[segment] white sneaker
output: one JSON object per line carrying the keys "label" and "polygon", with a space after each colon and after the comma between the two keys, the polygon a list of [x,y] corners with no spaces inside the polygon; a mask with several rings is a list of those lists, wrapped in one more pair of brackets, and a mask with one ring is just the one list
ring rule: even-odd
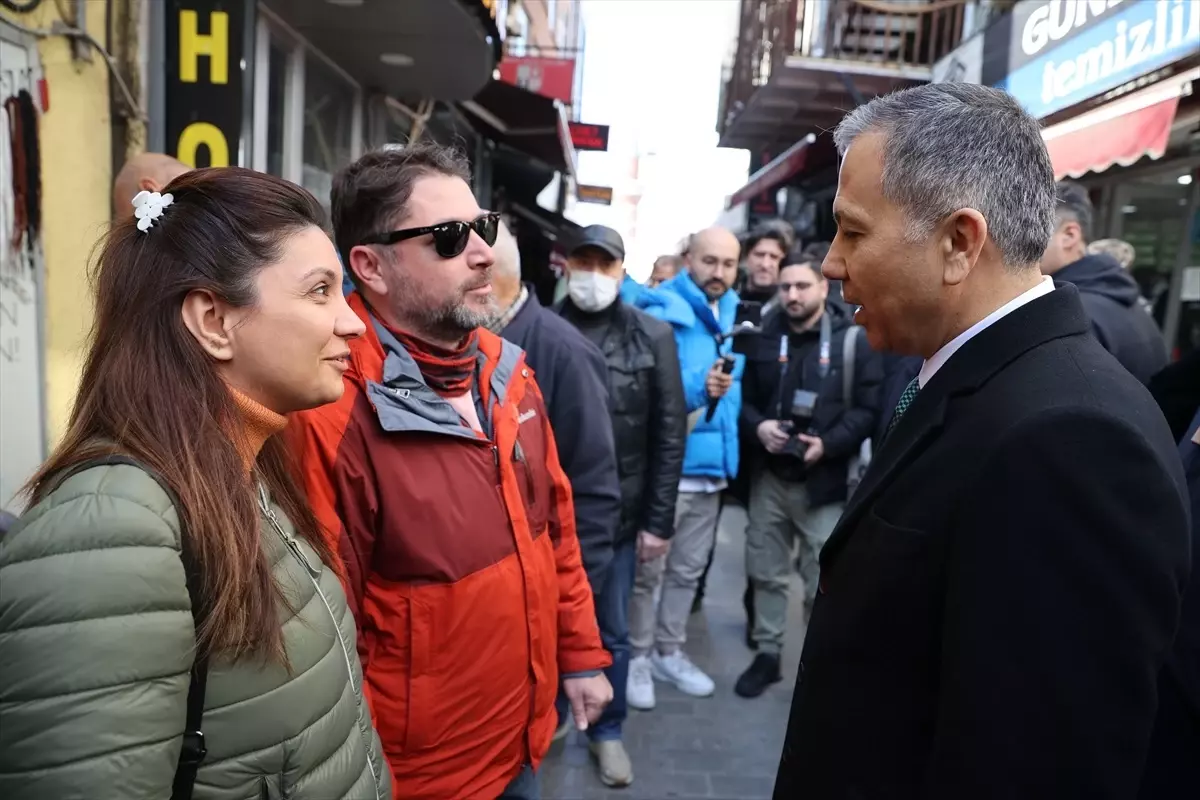
{"label": "white sneaker", "polygon": [[714,682],[693,663],[681,649],[669,655],[661,655],[656,651],[651,655],[653,678],[673,684],[681,691],[691,696],[702,697],[711,696],[715,690]]}
{"label": "white sneaker", "polygon": [[650,657],[645,655],[632,657],[629,666],[626,691],[626,701],[629,706],[641,710],[651,710],[656,706],[655,689],[652,677],[652,667]]}

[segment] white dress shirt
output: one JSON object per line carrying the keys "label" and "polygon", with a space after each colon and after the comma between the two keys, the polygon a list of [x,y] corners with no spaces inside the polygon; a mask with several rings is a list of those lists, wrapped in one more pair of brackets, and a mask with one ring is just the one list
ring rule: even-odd
{"label": "white dress shirt", "polygon": [[1054,285],[1051,277],[1043,276],[1042,280],[1035,286],[1010,301],[947,343],[930,358],[925,361],[918,375],[919,387],[923,389],[936,372],[968,341],[993,324],[1022,306],[1053,291]]}

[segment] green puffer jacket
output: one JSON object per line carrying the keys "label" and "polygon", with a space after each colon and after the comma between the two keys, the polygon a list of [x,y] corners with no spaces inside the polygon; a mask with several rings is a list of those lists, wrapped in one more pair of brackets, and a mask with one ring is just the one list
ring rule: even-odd
{"label": "green puffer jacket", "polygon": [[[6,800],[168,800],[181,746],[195,635],[180,549],[178,516],[170,498],[150,475],[133,465],[103,465],[74,474],[21,518],[0,543],[0,796]],[[193,800],[339,800],[391,800],[391,777],[361,693],[362,676],[355,644],[355,629],[338,577],[302,542],[292,540],[316,569],[313,577],[264,514],[261,536],[277,582],[292,607],[279,610],[292,674],[281,665],[253,660],[231,663],[217,658],[210,662],[202,727],[208,752],[198,771]],[[291,524],[273,507],[281,529],[291,536]]]}

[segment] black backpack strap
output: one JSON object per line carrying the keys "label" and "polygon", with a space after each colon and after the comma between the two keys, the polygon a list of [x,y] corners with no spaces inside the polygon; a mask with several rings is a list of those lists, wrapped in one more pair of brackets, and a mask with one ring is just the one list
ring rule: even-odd
{"label": "black backpack strap", "polygon": [[[182,747],[172,789],[171,800],[191,800],[197,771],[207,753],[202,727],[202,719],[205,700],[208,663],[206,657],[197,650],[191,669]],[[195,629],[199,632],[205,613],[200,572],[183,519],[180,514],[180,552],[185,574],[186,587],[190,598]],[[181,506],[175,493],[162,477],[141,463],[127,456],[113,454],[90,459],[75,466],[55,479],[56,487],[73,475],[95,467],[110,465],[126,465],[138,468],[155,480],[178,510]]]}

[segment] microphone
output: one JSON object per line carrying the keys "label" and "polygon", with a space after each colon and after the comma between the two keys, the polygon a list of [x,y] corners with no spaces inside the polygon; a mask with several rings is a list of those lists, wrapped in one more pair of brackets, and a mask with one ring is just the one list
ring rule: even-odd
{"label": "microphone", "polygon": [[[735,361],[732,355],[727,354],[722,357],[722,363],[721,370],[726,375],[731,374],[735,366]],[[711,421],[714,415],[721,398],[715,397],[708,400],[707,411],[705,418],[706,422]]]}
{"label": "microphone", "polygon": [[[762,304],[754,301],[740,301],[738,307],[733,327],[729,332],[718,334],[714,336],[718,349],[731,338],[734,342],[732,352],[746,354],[740,345],[748,336],[762,333],[761,322]],[[736,366],[736,362],[732,354],[724,354],[722,358],[721,371],[727,375],[731,374]],[[711,422],[721,398],[708,398],[705,422]]]}

